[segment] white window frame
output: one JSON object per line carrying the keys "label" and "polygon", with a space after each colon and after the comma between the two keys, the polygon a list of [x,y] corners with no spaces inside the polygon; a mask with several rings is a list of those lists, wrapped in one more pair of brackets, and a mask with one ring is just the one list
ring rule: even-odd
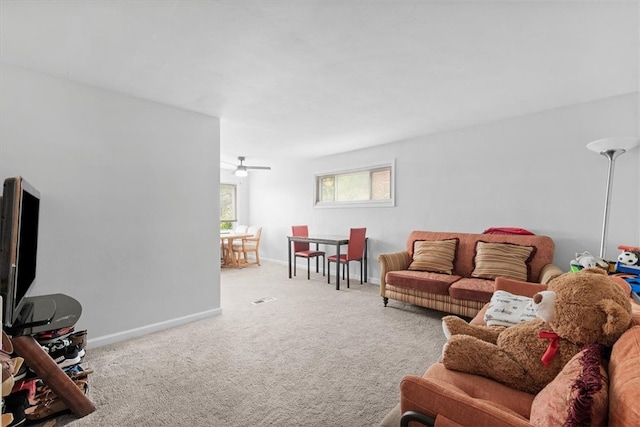
{"label": "white window frame", "polygon": [[228,222],[232,223],[232,226],[235,227],[235,223],[237,223],[238,207],[238,184],[236,183],[221,182],[220,185],[232,186],[234,188],[233,193],[233,213],[234,219],[224,219],[220,218],[220,224]]}
{"label": "white window frame", "polygon": [[[360,165],[356,167],[346,169],[330,170],[315,173],[313,185],[313,203],[315,208],[345,208],[378,207],[395,207],[395,159],[384,162],[379,162]],[[319,201],[319,182],[320,178],[330,175],[336,175],[347,174],[383,168],[390,167],[390,199],[380,200],[344,201]]]}

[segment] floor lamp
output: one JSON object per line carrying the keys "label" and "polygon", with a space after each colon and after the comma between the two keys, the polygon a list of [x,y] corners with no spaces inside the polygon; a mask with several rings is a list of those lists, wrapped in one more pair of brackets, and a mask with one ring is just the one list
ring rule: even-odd
{"label": "floor lamp", "polygon": [[640,138],[634,137],[612,137],[593,141],[587,144],[587,148],[604,156],[608,159],[608,166],[607,185],[605,195],[604,213],[602,230],[601,243],[599,257],[605,259],[610,204],[613,174],[614,171],[615,159],[625,152],[637,147],[640,143]]}

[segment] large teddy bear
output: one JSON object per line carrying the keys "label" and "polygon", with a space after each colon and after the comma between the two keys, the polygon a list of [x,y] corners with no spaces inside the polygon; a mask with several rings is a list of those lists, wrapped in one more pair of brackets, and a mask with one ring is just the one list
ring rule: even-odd
{"label": "large teddy bear", "polygon": [[536,394],[557,376],[567,362],[587,344],[594,343],[610,346],[627,330],[631,322],[631,307],[629,298],[620,287],[608,278],[606,272],[599,268],[588,268],[577,272],[566,273],[552,280],[547,290],[535,294],[533,300],[537,310],[538,318],[507,327],[472,325],[457,316],[447,316],[443,318],[443,327],[449,339],[443,349],[442,363],[448,369],[476,374],[490,378],[516,389]]}

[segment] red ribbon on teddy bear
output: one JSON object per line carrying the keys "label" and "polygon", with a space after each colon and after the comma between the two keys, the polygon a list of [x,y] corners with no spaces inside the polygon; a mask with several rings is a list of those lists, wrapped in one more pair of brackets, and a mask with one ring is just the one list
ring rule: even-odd
{"label": "red ribbon on teddy bear", "polygon": [[550,339],[549,344],[545,352],[541,358],[542,363],[546,366],[550,364],[558,349],[559,340],[559,336],[555,332],[551,331],[539,331],[539,338],[544,339]]}

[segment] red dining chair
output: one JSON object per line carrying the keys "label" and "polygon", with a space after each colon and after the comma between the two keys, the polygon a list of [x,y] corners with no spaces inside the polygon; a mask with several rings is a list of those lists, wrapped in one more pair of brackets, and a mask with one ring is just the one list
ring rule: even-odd
{"label": "red dining chair", "polygon": [[[331,262],[339,262],[343,268],[343,279],[345,274],[345,265],[348,271],[349,268],[349,263],[352,261],[360,261],[360,283],[363,284],[363,265],[364,251],[366,239],[366,228],[351,228],[350,233],[347,254],[341,254],[339,261],[336,255],[331,255],[327,257],[328,279],[328,283],[330,283],[330,274],[331,270],[330,265]],[[349,274],[347,274],[347,286],[349,289]],[[339,274],[337,268],[335,273]]]}
{"label": "red dining chair", "polygon": [[[316,258],[316,272],[319,272],[318,258],[322,256],[323,276],[325,275],[325,252],[316,250],[310,250],[310,246],[308,242],[300,242],[294,241],[294,277],[296,274],[297,257],[306,258],[307,260],[308,280],[310,280],[310,258]],[[308,225],[299,225],[297,226],[292,226],[292,233],[294,237],[308,237]]]}

